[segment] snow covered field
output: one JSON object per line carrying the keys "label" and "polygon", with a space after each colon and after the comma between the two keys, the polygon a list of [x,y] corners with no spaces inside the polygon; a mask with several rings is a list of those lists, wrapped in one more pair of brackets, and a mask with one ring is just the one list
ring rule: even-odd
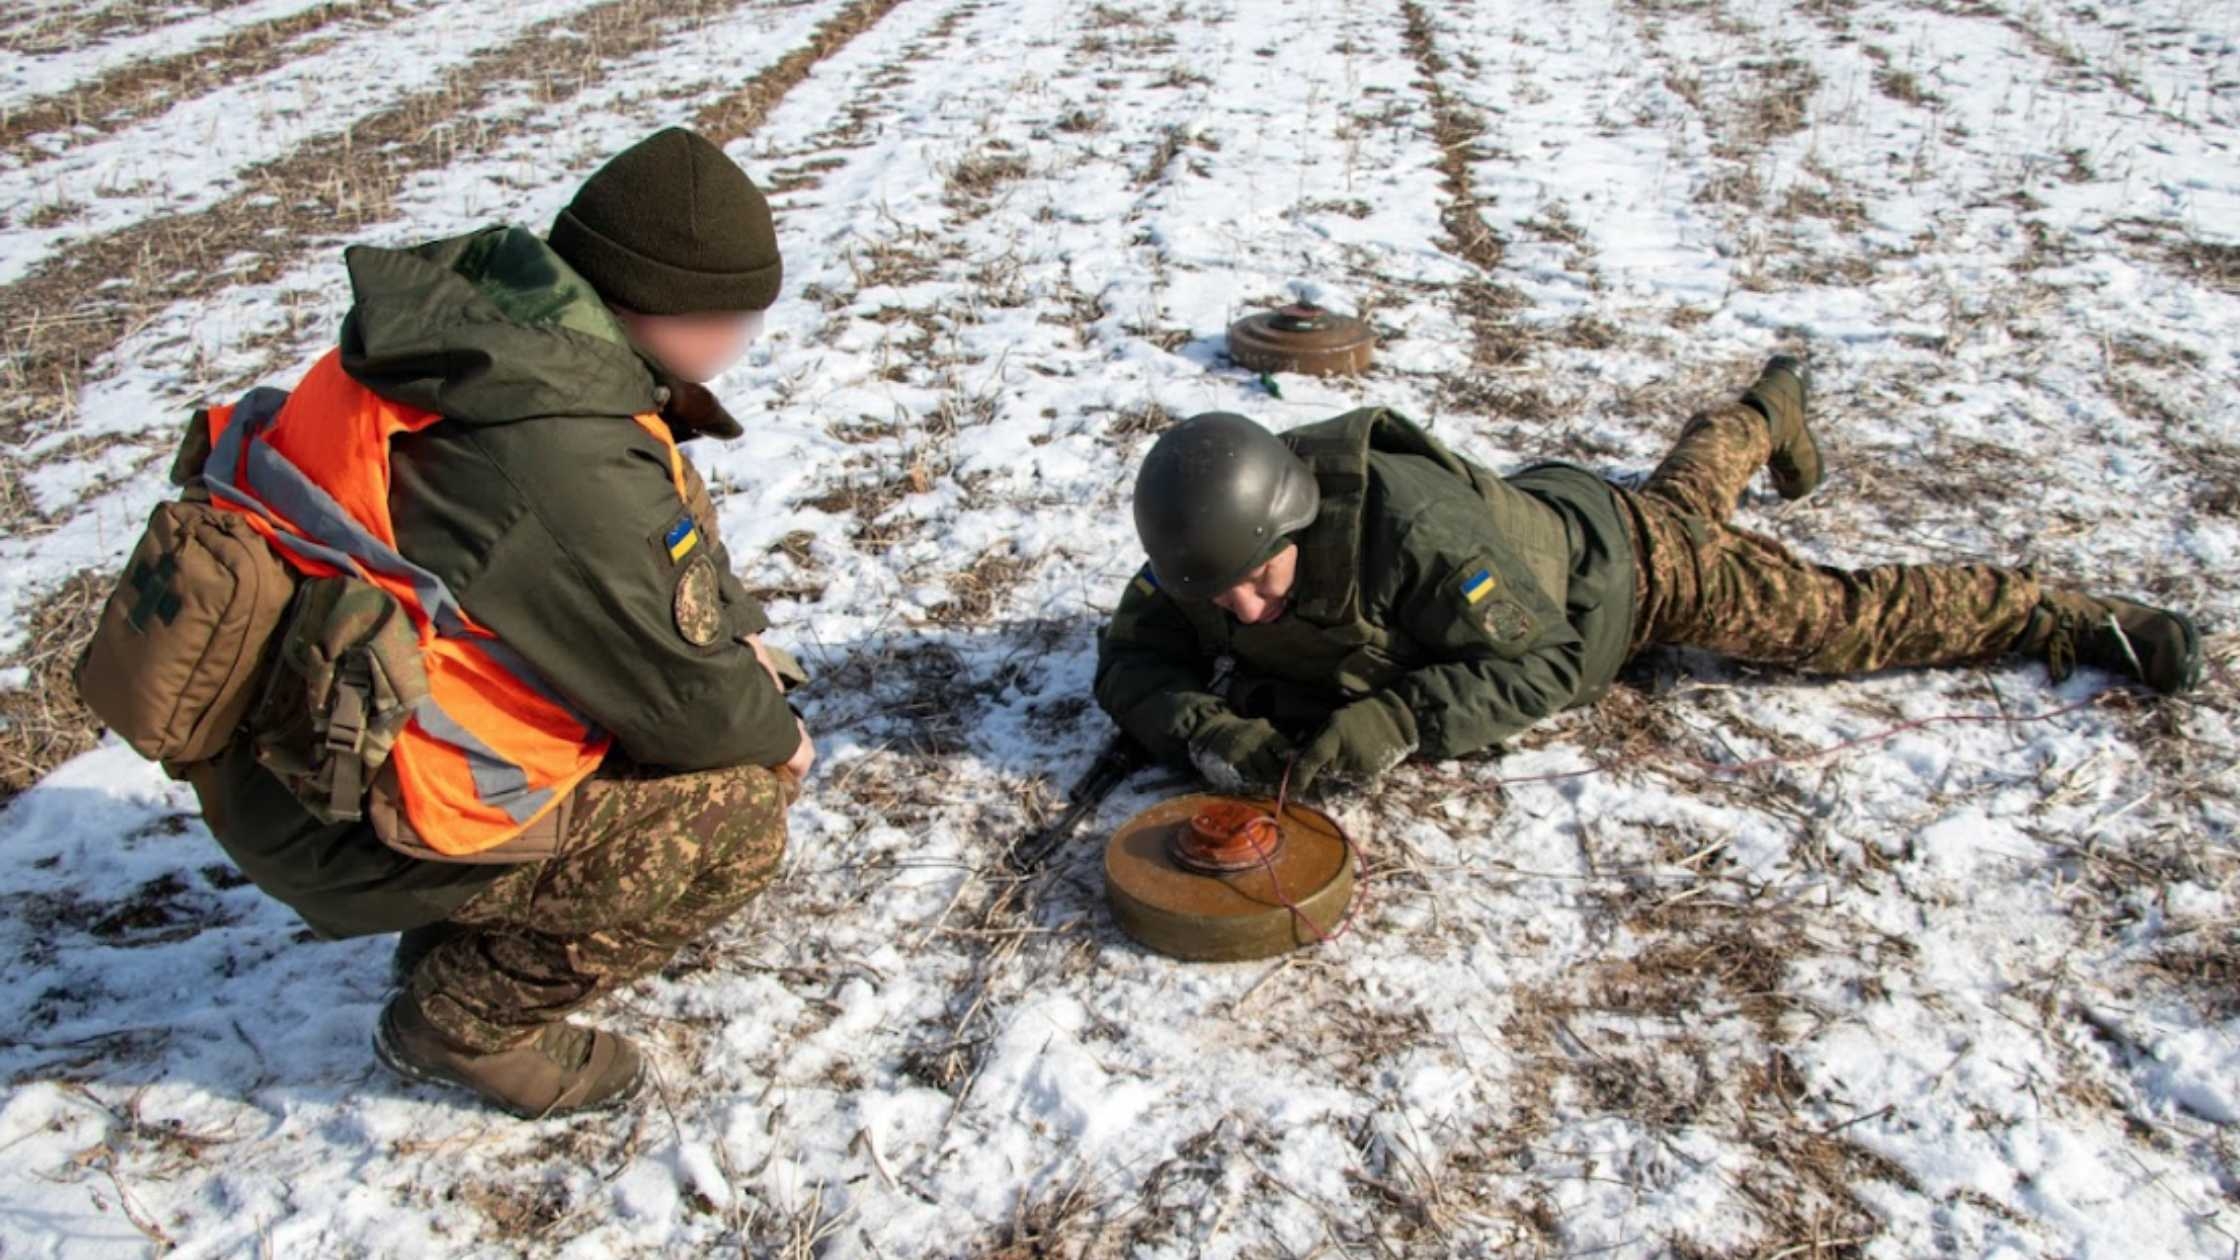
{"label": "snow covered field", "polygon": [[[601,1013],[653,1049],[660,1086],[636,1114],[524,1125],[386,1077],[368,1053],[390,941],[317,944],[224,863],[183,790],[112,742],[65,762],[0,810],[0,1255],[1210,1255],[1831,1256],[2240,1256],[2240,690],[2240,6],[1897,0],[1388,3],[921,0],[417,0],[357,4],[0,0],[0,609],[9,759],[73,748],[55,685],[74,612],[136,536],[188,406],[260,382],[286,384],[324,348],[345,305],[340,243],[425,239],[500,218],[543,226],[601,157],[664,123],[702,125],[773,192],[789,280],[766,341],[719,386],[750,432],[699,450],[735,557],[819,682],[807,707],[824,753],[780,883],[743,918]],[[1219,406],[1285,427],[1378,401],[1497,467],[1564,457],[1614,475],[1646,472],[1692,407],[1738,391],[1773,347],[1810,343],[1831,482],[1799,505],[1754,496],[1743,518],[1832,563],[1980,556],[2193,609],[2209,636],[2213,678],[2197,698],[2163,705],[2026,667],[1816,683],[1665,653],[1501,759],[1411,767],[1335,809],[1368,857],[1359,917],[1343,940],[1277,963],[1186,967],[1132,947],[1102,913],[1101,834],[1179,783],[1139,775],[1039,880],[1005,878],[996,855],[1054,807],[1108,730],[1086,698],[1096,627],[1139,562],[1126,509],[1134,463],[1170,419]],[[1221,356],[1230,319],[1295,294],[1366,315],[1385,340],[1366,379],[1264,387]],[[1945,714],[1977,716],[1823,757],[1813,751]],[[134,68],[184,58],[159,94],[132,87]]]}

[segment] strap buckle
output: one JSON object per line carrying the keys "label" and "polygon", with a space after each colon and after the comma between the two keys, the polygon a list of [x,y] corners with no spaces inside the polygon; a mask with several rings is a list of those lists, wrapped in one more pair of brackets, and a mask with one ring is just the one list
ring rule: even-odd
{"label": "strap buckle", "polygon": [[338,668],[324,742],[326,772],[328,776],[328,813],[333,820],[355,820],[362,817],[365,786],[365,765],[361,754],[367,726],[372,671],[362,655],[354,654]]}
{"label": "strap buckle", "polygon": [[335,701],[328,715],[324,746],[327,753],[358,753],[366,731],[367,707],[366,688],[354,679],[337,678]]}

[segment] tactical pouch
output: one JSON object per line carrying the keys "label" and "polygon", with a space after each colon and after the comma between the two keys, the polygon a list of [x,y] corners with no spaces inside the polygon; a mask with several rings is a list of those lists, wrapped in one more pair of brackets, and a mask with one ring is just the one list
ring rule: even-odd
{"label": "tactical pouch", "polygon": [[309,812],[324,822],[357,821],[365,815],[366,791],[428,688],[417,633],[405,608],[385,591],[355,578],[329,577],[306,581],[298,594],[253,722],[256,759],[289,788]]}
{"label": "tactical pouch", "polygon": [[94,635],[77,663],[75,685],[87,708],[142,756],[161,761],[172,778],[182,777],[186,766],[214,757],[227,746],[255,694],[255,680],[294,589],[294,574],[241,514],[216,508],[197,495],[157,506],[102,611]]}

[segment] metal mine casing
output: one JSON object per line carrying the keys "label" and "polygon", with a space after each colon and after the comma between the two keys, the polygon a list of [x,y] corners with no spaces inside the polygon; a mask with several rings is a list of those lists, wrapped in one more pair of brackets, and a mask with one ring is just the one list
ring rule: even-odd
{"label": "metal mine casing", "polygon": [[1268,373],[1295,373],[1317,376],[1357,374],[1370,366],[1375,338],[1366,322],[1302,303],[1246,317],[1232,325],[1228,334],[1228,354],[1235,363],[1250,370]]}
{"label": "metal mine casing", "polygon": [[1279,843],[1260,862],[1235,870],[1200,873],[1176,861],[1176,851],[1199,815],[1244,803],[1269,816],[1276,802],[1196,793],[1166,801],[1140,813],[1116,830],[1107,844],[1105,863],[1108,899],[1118,925],[1134,940],[1159,953],[1192,961],[1235,961],[1270,957],[1313,942],[1335,930],[1344,917],[1354,885],[1354,848],[1340,827],[1322,811],[1294,803],[1286,805]]}

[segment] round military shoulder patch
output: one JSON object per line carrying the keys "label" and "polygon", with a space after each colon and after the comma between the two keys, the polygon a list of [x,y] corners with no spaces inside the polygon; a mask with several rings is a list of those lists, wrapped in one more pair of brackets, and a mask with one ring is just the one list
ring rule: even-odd
{"label": "round military shoulder patch", "polygon": [[697,647],[705,647],[715,642],[722,634],[723,613],[716,571],[709,554],[704,553],[694,557],[683,566],[676,583],[673,605],[674,619],[680,635],[689,643]]}
{"label": "round military shoulder patch", "polygon": [[1497,642],[1506,644],[1528,639],[1534,631],[1534,618],[1518,601],[1503,597],[1488,602],[1480,614],[1480,625]]}

